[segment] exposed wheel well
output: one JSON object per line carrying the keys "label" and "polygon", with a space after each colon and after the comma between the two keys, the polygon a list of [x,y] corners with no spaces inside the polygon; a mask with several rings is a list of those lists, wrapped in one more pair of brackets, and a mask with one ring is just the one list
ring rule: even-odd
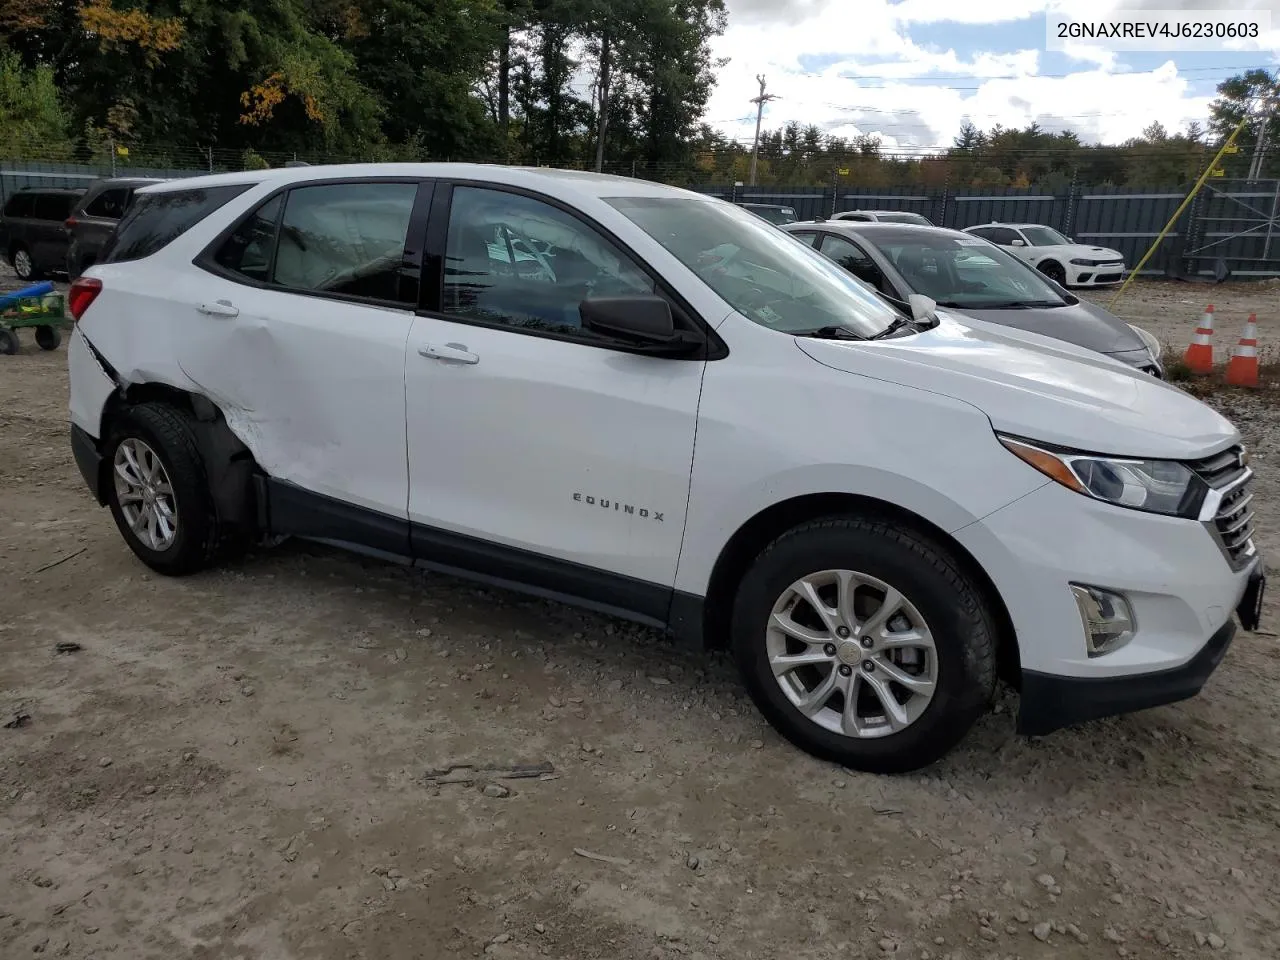
{"label": "exposed wheel well", "polygon": [[[145,403],[165,404],[187,414],[188,423],[203,461],[219,523],[228,528],[251,534],[260,528],[254,475],[260,472],[251,452],[231,430],[218,407],[206,397],[161,383],[142,383],[123,386],[112,393],[103,409],[99,433],[100,443],[106,443],[115,422],[125,409]],[[100,469],[99,483],[102,490],[110,479],[111,463],[104,457]]]}
{"label": "exposed wheel well", "polygon": [[722,550],[713,569],[703,610],[703,636],[708,647],[721,648],[727,647],[734,591],[753,560],[771,542],[783,533],[803,523],[825,517],[854,514],[888,520],[910,528],[934,541],[949,552],[971,577],[989,605],[998,627],[997,665],[1001,678],[1016,686],[1020,678],[1020,664],[1015,630],[1003,599],[985,571],[968,551],[943,530],[918,515],[886,501],[844,493],[826,493],[796,497],[771,506],[751,518],[731,538]]}
{"label": "exposed wheel well", "polygon": [[1055,268],[1060,271],[1065,275],[1065,267],[1055,259],[1051,257],[1040,261],[1037,265],[1037,269],[1043,273],[1047,273],[1049,267]]}

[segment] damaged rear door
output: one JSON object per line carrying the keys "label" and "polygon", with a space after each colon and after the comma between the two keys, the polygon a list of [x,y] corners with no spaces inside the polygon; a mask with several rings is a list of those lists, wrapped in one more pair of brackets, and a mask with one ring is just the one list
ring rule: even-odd
{"label": "damaged rear door", "polygon": [[407,554],[407,467],[404,376],[406,342],[417,305],[423,228],[433,185],[416,178],[345,178],[296,184],[270,196],[216,239],[199,259],[201,278],[190,290],[188,326],[178,346],[183,371],[221,407],[230,425],[269,475],[272,531],[354,543],[392,553]]}

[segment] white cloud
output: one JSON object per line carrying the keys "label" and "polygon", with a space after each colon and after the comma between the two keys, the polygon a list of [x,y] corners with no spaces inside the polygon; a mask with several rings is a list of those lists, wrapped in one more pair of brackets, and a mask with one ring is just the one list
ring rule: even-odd
{"label": "white cloud", "polygon": [[[757,93],[756,74],[765,73],[769,91],[782,98],[766,105],[765,127],[773,130],[789,121],[818,125],[831,134],[848,137],[863,133],[880,135],[886,148],[927,149],[948,146],[966,118],[981,128],[1024,126],[1034,121],[1049,129],[1072,129],[1085,141],[1121,142],[1156,120],[1173,131],[1206,117],[1210,98],[1190,95],[1190,84],[1171,59],[1155,71],[1134,72],[1121,69],[1113,52],[1097,44],[1074,43],[1065,53],[1082,66],[1067,77],[1042,77],[1040,49],[978,53],[964,58],[952,50],[929,49],[910,40],[911,23],[1006,23],[1030,17],[1063,0],[988,1],[977,5],[955,0],[817,0],[767,7],[764,0],[729,0],[729,28],[715,45],[717,55],[729,57],[707,110],[707,121],[728,135],[749,143],[754,130],[754,106],[747,101]],[[1120,0],[1071,0],[1074,12],[1095,8],[1102,14],[1120,6]],[[831,61],[819,71],[805,71],[802,57]],[[1262,0],[1263,5],[1280,7],[1280,0]],[[1159,0],[1166,10],[1178,0]]]}

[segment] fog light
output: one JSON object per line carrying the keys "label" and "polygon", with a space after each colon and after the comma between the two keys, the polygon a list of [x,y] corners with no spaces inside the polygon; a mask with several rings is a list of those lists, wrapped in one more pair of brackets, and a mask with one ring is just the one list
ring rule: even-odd
{"label": "fog light", "polygon": [[1096,657],[1112,652],[1128,643],[1134,635],[1135,629],[1133,612],[1126,598],[1120,594],[1090,585],[1070,584],[1081,617],[1089,657]]}

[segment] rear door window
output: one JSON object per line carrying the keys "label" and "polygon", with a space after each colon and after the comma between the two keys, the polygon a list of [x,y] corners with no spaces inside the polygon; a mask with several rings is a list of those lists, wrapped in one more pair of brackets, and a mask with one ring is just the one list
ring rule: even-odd
{"label": "rear door window", "polygon": [[79,198],[74,194],[62,194],[38,194],[35,199],[34,219],[48,221],[63,221],[69,216],[75,201]]}
{"label": "rear door window", "polygon": [[370,181],[296,186],[269,199],[243,220],[208,256],[201,258],[206,268],[233,279],[309,294],[337,296],[405,306],[417,306],[419,286],[417,263],[406,263],[410,225],[420,190],[432,191],[431,183]]}
{"label": "rear door window", "polygon": [[124,218],[120,222],[104,250],[99,262],[108,263],[134,261],[153,255],[235,197],[256,185],[251,183],[227,185],[138,195]]}
{"label": "rear door window", "polygon": [[9,217],[20,218],[28,218],[33,214],[35,197],[32,193],[18,193],[13,196],[5,206],[4,215]]}

